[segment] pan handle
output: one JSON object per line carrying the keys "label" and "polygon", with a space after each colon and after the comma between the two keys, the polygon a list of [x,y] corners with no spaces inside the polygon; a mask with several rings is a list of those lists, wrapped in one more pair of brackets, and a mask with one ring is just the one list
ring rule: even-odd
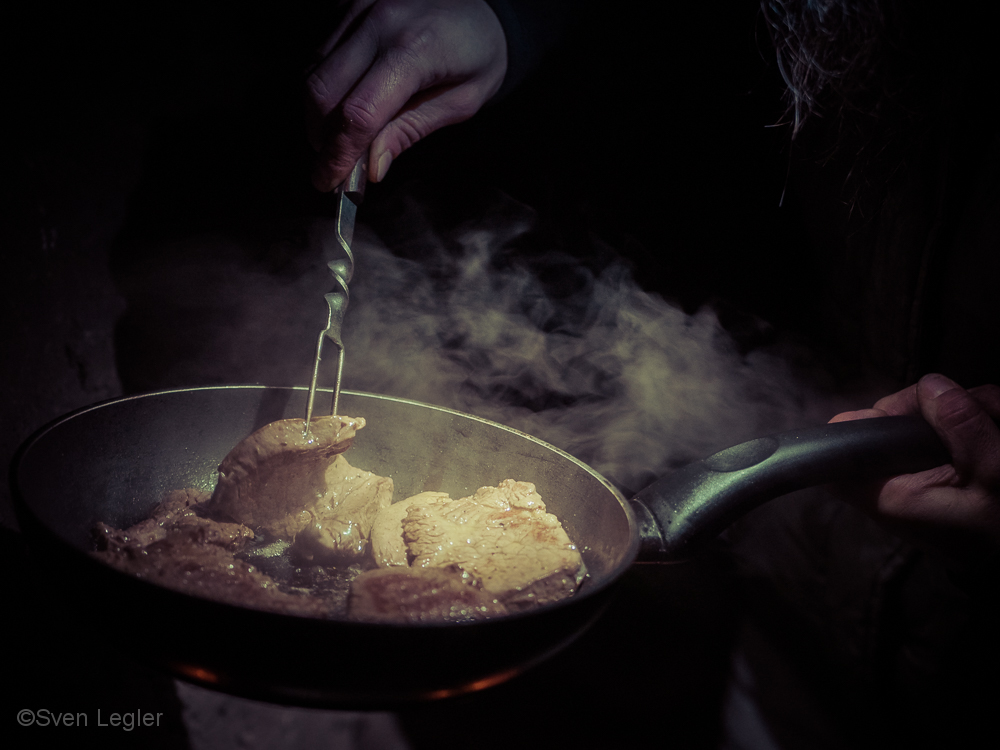
{"label": "pan handle", "polygon": [[635,495],[630,502],[638,520],[642,538],[639,559],[649,561],[678,561],[690,558],[740,517],[767,501],[800,489],[842,480],[868,480],[921,471],[951,462],[950,456],[932,427],[920,417],[902,416],[858,420],[781,433],[738,444],[661,478]]}

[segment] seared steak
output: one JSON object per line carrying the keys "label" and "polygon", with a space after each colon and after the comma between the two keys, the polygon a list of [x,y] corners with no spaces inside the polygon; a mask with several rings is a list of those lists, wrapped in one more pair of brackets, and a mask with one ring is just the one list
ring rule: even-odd
{"label": "seared steak", "polygon": [[[408,499],[380,514],[374,525],[374,533],[378,534],[377,560],[380,565],[403,565],[400,549],[405,547],[406,561],[412,568],[447,568],[465,573],[467,583],[475,586],[513,612],[572,596],[583,580],[585,570],[581,556],[555,516],[546,512],[544,503],[531,483],[506,480],[498,486],[481,488],[473,496],[455,500],[443,493],[426,492]],[[401,530],[401,542],[393,537],[397,527]],[[397,522],[405,509],[405,517]]]}
{"label": "seared steak", "polygon": [[96,557],[121,570],[153,583],[189,594],[237,605],[307,616],[323,616],[329,614],[329,605],[322,599],[282,592],[272,578],[262,573],[249,563],[234,556],[254,534],[249,528],[235,523],[218,522],[198,515],[199,505],[208,500],[209,494],[190,489],[171,492],[154,511],[152,517],[126,530],[116,530],[102,523],[94,530],[98,548]]}
{"label": "seared steak", "polygon": [[328,468],[325,475],[326,491],[319,500],[303,509],[308,515],[308,522],[295,536],[293,553],[306,561],[323,564],[359,562],[366,552],[373,521],[392,502],[393,480],[352,467],[341,454]]}
{"label": "seared steak", "polygon": [[349,613],[352,618],[371,621],[407,623],[432,622],[458,622],[481,619],[507,614],[506,608],[491,596],[470,583],[461,572],[450,568],[410,568],[396,566],[372,570],[362,574],[352,583],[349,601]]}
{"label": "seared steak", "polygon": [[222,515],[276,537],[289,540],[312,519],[305,509],[308,505],[324,498],[329,493],[327,470],[333,457],[349,449],[357,430],[365,427],[364,419],[332,416],[315,418],[311,421],[308,435],[303,435],[303,421],[298,419],[280,420],[266,425],[235,446],[219,465],[219,480],[211,500],[211,513],[217,517]]}
{"label": "seared steak", "polygon": [[378,567],[409,566],[406,546],[402,533],[402,524],[410,507],[414,504],[442,498],[449,499],[447,493],[427,491],[416,495],[391,505],[378,513],[371,528],[371,540],[373,557]]}

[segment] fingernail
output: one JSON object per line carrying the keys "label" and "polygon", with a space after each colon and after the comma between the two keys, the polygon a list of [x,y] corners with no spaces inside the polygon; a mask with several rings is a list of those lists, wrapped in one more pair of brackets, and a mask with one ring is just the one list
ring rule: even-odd
{"label": "fingernail", "polygon": [[373,179],[375,182],[379,182],[384,178],[390,167],[393,159],[392,154],[387,150],[380,155],[376,166],[375,175]]}
{"label": "fingernail", "polygon": [[925,391],[929,392],[933,399],[939,396],[944,392],[959,388],[958,384],[946,377],[940,374],[935,373],[924,376],[921,380],[921,385]]}

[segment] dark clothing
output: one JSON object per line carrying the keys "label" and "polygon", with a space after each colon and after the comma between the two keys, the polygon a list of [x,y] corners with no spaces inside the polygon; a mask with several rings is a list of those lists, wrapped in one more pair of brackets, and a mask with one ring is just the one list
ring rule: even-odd
{"label": "dark clothing", "polygon": [[[993,86],[997,66],[979,47],[950,29],[908,28],[908,38],[921,48],[886,51],[889,61],[871,79],[892,93],[875,116],[846,110],[840,119],[815,115],[780,159],[790,159],[784,209],[805,231],[797,252],[809,256],[804,263],[789,265],[782,284],[809,288],[813,293],[774,318],[777,325],[809,321],[804,333],[828,353],[832,371],[845,379],[861,375],[891,392],[914,382],[925,372],[942,372],[966,387],[1000,382],[1000,350],[993,339],[1000,328],[1000,308],[995,299],[1000,272],[1000,132],[979,101]],[[780,747],[940,746],[974,744],[999,693],[989,678],[1000,662],[994,634],[1000,626],[1000,576],[985,568],[960,578],[831,495],[816,490],[776,501],[745,518],[729,533],[741,581],[745,626],[738,647],[755,677],[752,697]],[[711,269],[727,268],[762,294],[740,296],[737,304],[755,314],[768,314],[767,283],[728,258]],[[658,102],[677,100],[673,80],[665,76],[653,95]],[[514,48],[523,31],[501,16]],[[893,66],[908,55],[916,67],[901,74]],[[935,17],[916,12],[910,23],[933,24]],[[646,70],[637,73],[659,81],[662,71]]]}
{"label": "dark clothing", "polygon": [[543,58],[560,40],[566,31],[569,21],[571,3],[564,0],[540,3],[529,0],[487,0],[504,29],[507,42],[508,62],[506,74],[501,88],[493,98],[494,102],[501,100],[511,91],[517,88],[531,72],[537,68]]}

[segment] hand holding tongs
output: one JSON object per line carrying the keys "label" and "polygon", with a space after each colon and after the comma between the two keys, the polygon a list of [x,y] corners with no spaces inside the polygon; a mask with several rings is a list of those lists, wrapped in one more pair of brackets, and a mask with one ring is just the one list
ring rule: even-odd
{"label": "hand holding tongs", "polygon": [[324,296],[330,309],[326,325],[319,336],[306,410],[304,433],[308,433],[309,425],[312,415],[322,350],[325,338],[329,338],[338,349],[338,363],[333,397],[332,414],[337,415],[344,358],[344,347],[341,337],[341,330],[349,299],[348,285],[353,275],[354,263],[351,247],[357,210],[362,201],[367,179],[368,161],[366,152],[359,160],[344,182],[334,191],[337,202],[336,219],[336,241],[344,257],[330,261],[328,265],[337,286]]}

